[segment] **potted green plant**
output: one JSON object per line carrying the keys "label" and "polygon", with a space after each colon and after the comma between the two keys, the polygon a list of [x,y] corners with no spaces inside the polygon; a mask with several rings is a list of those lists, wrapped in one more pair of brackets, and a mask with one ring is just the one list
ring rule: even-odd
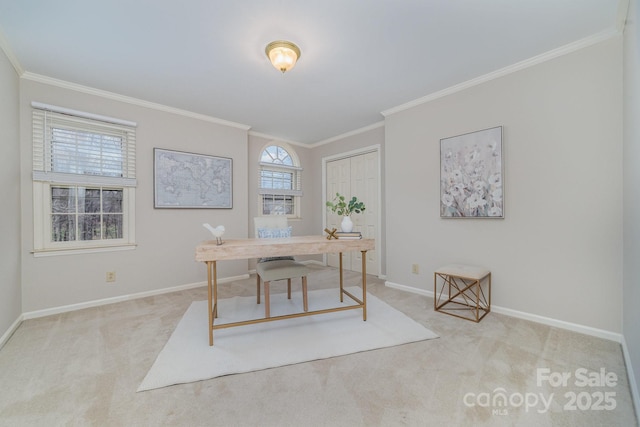
{"label": "potted green plant", "polygon": [[332,201],[327,201],[326,206],[333,212],[343,217],[341,225],[341,230],[344,232],[351,232],[353,229],[353,223],[350,217],[351,213],[360,213],[365,211],[365,204],[358,200],[356,196],[347,201],[346,197],[337,192],[336,195]]}

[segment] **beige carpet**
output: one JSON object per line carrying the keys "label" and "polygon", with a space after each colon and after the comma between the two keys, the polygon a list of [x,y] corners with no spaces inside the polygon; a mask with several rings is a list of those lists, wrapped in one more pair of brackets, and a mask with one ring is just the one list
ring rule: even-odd
{"label": "beige carpet", "polygon": [[[224,329],[214,331],[215,345],[209,347],[207,327],[207,301],[195,301],[189,307],[138,389],[140,391],[234,374],[254,371],[339,356],[436,338],[437,335],[394,308],[369,294],[367,298],[367,321],[363,321],[362,310],[358,309]],[[264,304],[256,305],[256,298],[252,296],[218,300],[219,316],[215,324],[222,324],[264,317]],[[309,292],[309,311],[354,305],[347,297],[340,303],[337,289],[324,289]],[[275,294],[271,301],[272,316],[280,316],[303,311],[301,292],[294,292],[290,301],[284,293]],[[361,288],[351,287],[346,290],[357,296],[363,295]]]}
{"label": "beige carpet", "polygon": [[[490,314],[477,324],[433,311],[433,299],[385,287],[383,280],[368,275],[367,291],[436,333],[441,338],[242,374],[226,376],[137,393],[137,389],[192,301],[207,299],[206,287],[177,292],[25,321],[0,351],[0,426],[240,426],[282,427],[291,426],[428,426],[505,426],[532,427],[581,426],[633,427],[636,423],[621,346],[617,343],[494,313]],[[536,386],[536,369],[545,367],[555,372],[573,372],[584,367],[594,372],[604,367],[618,376],[617,385],[606,390],[615,393],[615,410],[564,410],[565,393],[603,392],[605,387],[562,387]],[[513,406],[498,414],[491,407],[467,406],[464,402],[465,395],[491,393],[500,387],[508,393],[543,393],[547,399],[554,392],[554,404],[544,413]],[[312,266],[309,289],[335,288],[339,276],[335,269]],[[220,298],[255,295],[255,276],[219,286]],[[346,286],[359,285],[360,273],[345,273]],[[274,293],[287,286],[274,286]]]}

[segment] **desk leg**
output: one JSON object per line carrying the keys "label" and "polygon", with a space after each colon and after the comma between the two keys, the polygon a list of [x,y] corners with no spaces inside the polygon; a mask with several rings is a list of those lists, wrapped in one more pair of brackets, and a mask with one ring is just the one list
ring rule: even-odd
{"label": "desk leg", "polygon": [[213,303],[214,301],[213,310],[213,317],[214,319],[218,317],[217,308],[217,302],[218,298],[217,291],[217,265],[216,261],[213,261]]}
{"label": "desk leg", "polygon": [[206,263],[208,280],[207,279],[208,285],[208,319],[209,341],[209,345],[212,346],[213,344],[213,318],[212,295],[212,267],[211,262],[207,261]]}
{"label": "desk leg", "polygon": [[366,295],[366,255],[367,251],[361,251],[362,257],[362,286],[363,294],[362,298],[363,304],[363,321],[367,321]]}
{"label": "desk leg", "polygon": [[340,293],[340,302],[343,302],[343,254],[341,251],[339,254],[339,273]]}
{"label": "desk leg", "polygon": [[213,347],[213,328],[214,318],[217,318],[217,268],[216,261],[206,261],[207,268],[208,282],[208,314],[209,336],[209,345]]}

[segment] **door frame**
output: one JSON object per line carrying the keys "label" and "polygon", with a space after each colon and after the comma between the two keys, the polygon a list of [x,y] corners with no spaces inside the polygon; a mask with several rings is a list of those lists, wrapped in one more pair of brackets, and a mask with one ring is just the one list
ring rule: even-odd
{"label": "door frame", "polygon": [[[327,227],[327,211],[326,207],[327,197],[327,181],[326,170],[328,162],[354,157],[373,152],[377,152],[377,165],[378,181],[377,196],[378,200],[377,209],[377,215],[376,234],[375,238],[376,244],[376,257],[378,266],[378,270],[377,274],[379,278],[383,278],[381,261],[382,251],[380,247],[382,234],[382,181],[381,154],[381,144],[377,144],[327,156],[322,158],[322,205],[323,209],[322,224],[323,229]],[[323,264],[327,266],[327,254],[323,254]]]}

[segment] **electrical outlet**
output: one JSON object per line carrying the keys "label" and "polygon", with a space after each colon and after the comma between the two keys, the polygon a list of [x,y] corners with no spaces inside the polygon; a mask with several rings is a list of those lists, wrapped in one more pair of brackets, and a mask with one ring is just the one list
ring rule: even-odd
{"label": "electrical outlet", "polygon": [[106,282],[115,282],[116,280],[116,272],[114,271],[110,271],[106,273]]}
{"label": "electrical outlet", "polygon": [[419,265],[417,264],[412,264],[412,270],[411,270],[413,274],[419,274]]}

